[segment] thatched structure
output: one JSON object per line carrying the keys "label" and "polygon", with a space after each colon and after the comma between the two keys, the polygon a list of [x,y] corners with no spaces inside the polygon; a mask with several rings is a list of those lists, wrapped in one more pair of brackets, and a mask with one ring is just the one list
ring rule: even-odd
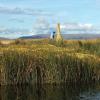
{"label": "thatched structure", "polygon": [[63,40],[62,35],[61,37],[60,25],[58,22],[56,30],[55,38],[54,38],[56,42],[62,42]]}

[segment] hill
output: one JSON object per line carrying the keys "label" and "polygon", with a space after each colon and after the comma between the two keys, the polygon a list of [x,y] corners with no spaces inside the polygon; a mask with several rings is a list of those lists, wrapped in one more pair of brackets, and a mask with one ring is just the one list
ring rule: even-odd
{"label": "hill", "polygon": [[10,40],[8,38],[0,37],[0,40]]}
{"label": "hill", "polygon": [[[100,38],[100,34],[62,34],[63,38],[66,39],[91,39]],[[20,37],[20,39],[36,39],[45,38],[49,38],[50,36],[50,34],[37,34],[39,35],[26,36]]]}

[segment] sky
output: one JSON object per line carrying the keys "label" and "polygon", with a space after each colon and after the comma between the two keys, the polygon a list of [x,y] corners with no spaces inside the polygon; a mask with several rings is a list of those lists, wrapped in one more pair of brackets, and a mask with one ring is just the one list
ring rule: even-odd
{"label": "sky", "polygon": [[61,25],[62,32],[66,33],[64,34],[71,33],[77,33],[79,32],[81,34],[85,32],[89,33],[93,33],[96,34],[96,33],[100,34],[100,20],[99,22],[100,16],[100,0],[0,0],[0,37],[12,38],[16,38],[22,36],[27,36],[37,34],[41,34],[50,33],[55,27],[57,23],[60,23]]}

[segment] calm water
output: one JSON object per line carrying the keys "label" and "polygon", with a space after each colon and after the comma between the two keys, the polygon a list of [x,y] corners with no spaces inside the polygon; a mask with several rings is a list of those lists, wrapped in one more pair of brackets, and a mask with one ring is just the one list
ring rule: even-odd
{"label": "calm water", "polygon": [[0,100],[100,100],[100,85],[98,85],[100,84],[96,85],[86,86],[88,85],[80,86],[81,85],[76,86],[70,85],[72,86],[64,85],[44,85],[40,86],[32,85],[16,86],[1,86],[0,89],[1,87],[0,94],[2,99]]}

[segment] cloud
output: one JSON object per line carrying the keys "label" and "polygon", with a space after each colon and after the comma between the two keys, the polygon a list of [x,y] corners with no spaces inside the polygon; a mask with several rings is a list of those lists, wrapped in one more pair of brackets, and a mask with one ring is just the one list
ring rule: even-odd
{"label": "cloud", "polygon": [[34,24],[33,28],[33,32],[32,30],[33,34],[45,34],[49,33],[49,29],[50,29],[48,21],[44,18],[43,17],[39,17]]}
{"label": "cloud", "polygon": [[[13,38],[17,38],[23,36],[28,36],[38,34],[45,34],[49,33],[49,29],[50,30],[48,21],[44,18],[43,17],[39,17],[34,24],[32,30],[24,29],[19,29],[21,28],[15,29],[16,28],[12,29],[14,28],[9,29],[4,27],[0,27],[0,37]],[[14,20],[16,20],[15,18]]]}
{"label": "cloud", "polygon": [[2,32],[6,30],[6,28],[2,27],[0,27],[0,32]]}
{"label": "cloud", "polygon": [[79,28],[88,29],[93,29],[93,25],[88,23],[84,24],[78,24]]}
{"label": "cloud", "polygon": [[[33,29],[32,27],[32,31],[31,31],[27,29],[11,29],[13,28],[9,29],[4,27],[0,27],[0,37],[11,38],[17,38],[23,36],[28,36],[38,34],[49,34],[53,31],[56,31],[56,24],[52,24],[50,25],[46,19],[39,17],[41,18],[38,18],[34,24]],[[73,23],[64,23],[66,24],[61,24],[61,32],[67,34],[67,33],[69,34],[73,34],[77,33],[75,34],[86,33],[91,33],[100,34],[100,30],[99,28],[95,28],[92,24],[87,24]]]}
{"label": "cloud", "polygon": [[[88,33],[92,34],[90,33],[100,34],[100,28],[94,27],[95,26],[89,23],[81,24],[83,23],[65,23],[60,25],[61,28],[61,32],[67,34],[65,33],[71,34],[69,33],[73,34],[77,34]],[[51,31],[56,31],[56,24],[54,24],[49,27],[53,30]]]}
{"label": "cloud", "polygon": [[28,30],[26,29],[11,29],[13,28],[10,29],[1,27],[0,29],[0,33],[7,33],[5,34],[10,33],[14,33],[19,32],[17,33],[24,32],[28,32]]}
{"label": "cloud", "polygon": [[71,30],[90,30],[94,28],[95,27],[91,24],[85,23],[87,24],[75,23],[64,23],[66,24],[62,24],[61,27],[62,29]]}
{"label": "cloud", "polygon": [[0,27],[0,37],[11,38],[17,38],[24,35],[30,35],[30,31],[26,29],[11,29],[13,28],[10,29],[2,27]]}
{"label": "cloud", "polygon": [[51,16],[52,14],[48,12],[40,10],[28,8],[23,8],[17,7],[13,8],[5,7],[0,7],[0,13],[5,14],[10,14],[23,15],[29,15],[34,16],[32,15],[37,16]]}

